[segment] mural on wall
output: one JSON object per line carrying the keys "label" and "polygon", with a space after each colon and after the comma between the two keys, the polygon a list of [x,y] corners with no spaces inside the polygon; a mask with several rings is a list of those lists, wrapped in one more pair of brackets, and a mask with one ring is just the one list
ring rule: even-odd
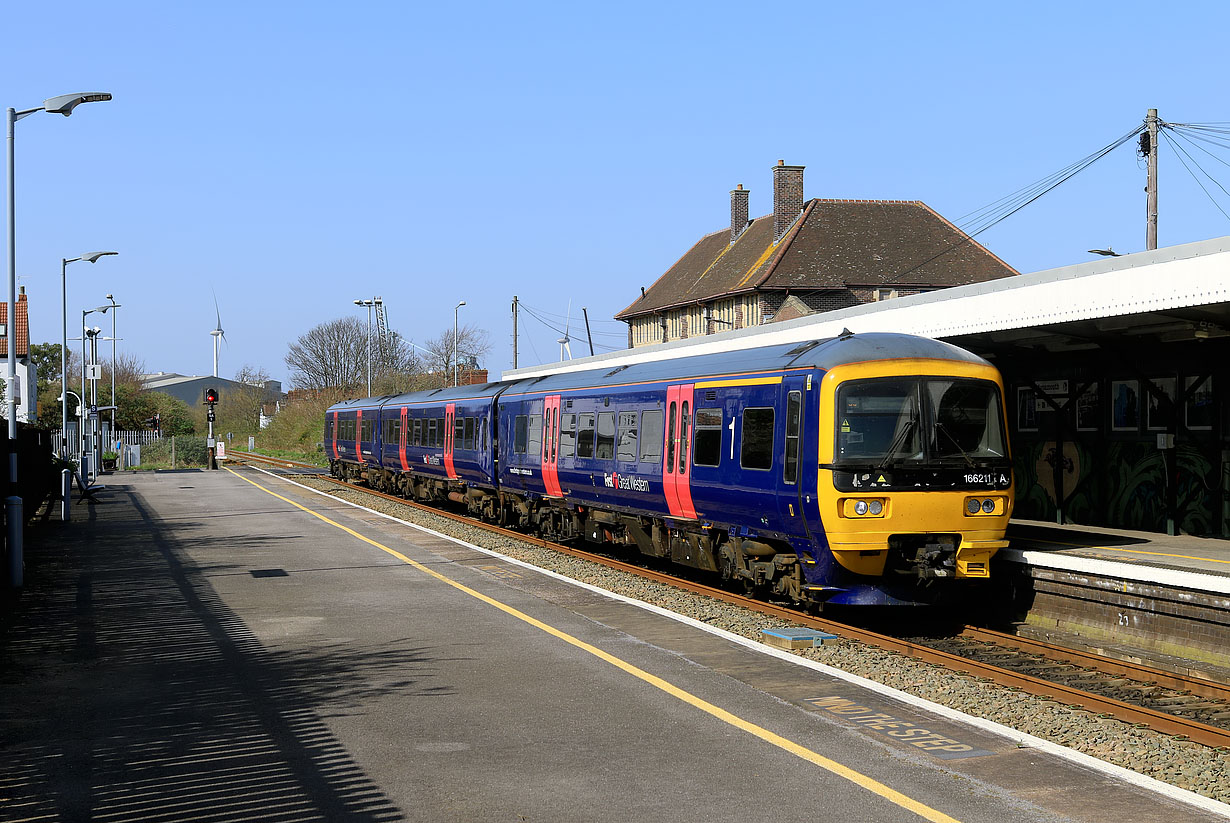
{"label": "mural on wall", "polygon": [[1167,462],[1177,462],[1176,524],[1180,532],[1211,537],[1220,533],[1217,463],[1196,444],[1181,444],[1166,454],[1152,442],[1122,441],[1103,443],[1098,455],[1081,442],[1065,442],[1060,455],[1055,441],[1017,441],[1014,456],[1017,496],[1013,517],[1054,522],[1056,515],[1055,463],[1060,461],[1063,488],[1067,499],[1064,505],[1065,521],[1079,524],[1161,532],[1167,529],[1166,486]]}

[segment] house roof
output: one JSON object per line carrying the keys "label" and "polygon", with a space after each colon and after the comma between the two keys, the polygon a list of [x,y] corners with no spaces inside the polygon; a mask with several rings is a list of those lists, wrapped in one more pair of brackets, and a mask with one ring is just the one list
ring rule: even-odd
{"label": "house roof", "polygon": [[[16,335],[16,357],[21,358],[28,357],[29,349],[29,325],[27,295],[23,292],[17,296],[15,305],[16,325],[15,331]],[[0,323],[8,324],[7,301],[0,301]],[[0,357],[8,357],[7,337],[0,337]]]}
{"label": "house roof", "polygon": [[773,215],[753,219],[735,243],[729,243],[729,229],[706,235],[650,287],[642,297],[615,316],[621,320],[725,296],[759,290],[821,291],[859,287],[891,286],[930,289],[987,281],[1017,274],[1015,270],[920,201],[844,200],[808,200],[799,219],[777,244],[773,243]]}

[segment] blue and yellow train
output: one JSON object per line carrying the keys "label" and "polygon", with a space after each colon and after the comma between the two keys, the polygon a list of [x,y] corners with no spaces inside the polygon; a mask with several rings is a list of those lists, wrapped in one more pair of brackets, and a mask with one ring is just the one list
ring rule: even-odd
{"label": "blue and yellow train", "polygon": [[478,518],[564,540],[583,538],[621,544],[805,605],[911,605],[935,602],[963,581],[988,578],[990,557],[1001,547],[1014,498],[1002,380],[987,361],[947,343],[900,334],[845,334],[833,339],[676,358],[532,378],[341,402],[327,410],[324,440],[333,475],[421,501],[454,501]]}

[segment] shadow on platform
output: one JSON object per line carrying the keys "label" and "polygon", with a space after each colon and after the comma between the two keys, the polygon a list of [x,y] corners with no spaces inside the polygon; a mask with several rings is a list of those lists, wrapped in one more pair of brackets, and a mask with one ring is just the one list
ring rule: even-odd
{"label": "shadow on platform", "polygon": [[405,817],[361,769],[325,725],[320,715],[341,715],[380,693],[430,697],[451,693],[429,685],[432,674],[430,653],[407,642],[369,649],[340,644],[287,653],[266,649],[219,599],[203,574],[153,521],[139,497],[115,488],[107,493],[119,505],[88,509],[92,527],[72,526],[73,543],[63,541],[67,528],[55,522],[30,535],[27,589],[0,636],[0,788],[0,820],[29,819],[135,821],[163,820],[394,821]]}

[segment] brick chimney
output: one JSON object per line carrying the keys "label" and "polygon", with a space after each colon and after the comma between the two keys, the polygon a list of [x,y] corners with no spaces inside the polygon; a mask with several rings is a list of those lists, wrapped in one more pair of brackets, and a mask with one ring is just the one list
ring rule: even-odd
{"label": "brick chimney", "polygon": [[741,235],[748,225],[749,190],[745,190],[742,184],[738,184],[736,189],[731,191],[731,243],[735,242]]}
{"label": "brick chimney", "polygon": [[803,209],[803,174],[804,166],[787,166],[782,159],[773,169],[774,179],[774,243],[778,242],[797,218]]}

